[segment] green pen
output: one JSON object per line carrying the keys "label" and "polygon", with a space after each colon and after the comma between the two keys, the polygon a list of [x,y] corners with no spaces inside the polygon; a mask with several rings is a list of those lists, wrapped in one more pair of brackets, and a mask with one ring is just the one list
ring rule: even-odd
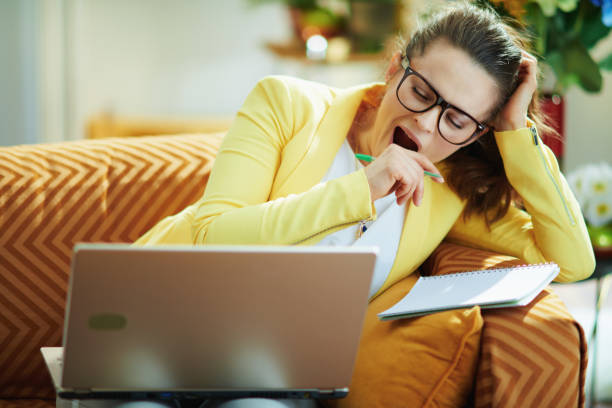
{"label": "green pen", "polygon": [[[357,153],[357,154],[354,155],[359,159],[368,162],[372,162],[376,159],[375,158],[369,155]],[[441,175],[426,171],[424,171],[425,174],[431,176],[431,177],[442,178],[442,176]]]}

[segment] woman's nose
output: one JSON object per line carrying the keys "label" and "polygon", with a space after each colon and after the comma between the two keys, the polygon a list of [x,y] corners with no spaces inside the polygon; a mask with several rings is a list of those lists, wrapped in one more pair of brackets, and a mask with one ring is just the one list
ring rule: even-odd
{"label": "woman's nose", "polygon": [[416,115],[415,121],[422,130],[434,134],[436,129],[438,118],[440,114],[441,108],[440,106],[436,106],[431,109],[424,112],[418,113]]}

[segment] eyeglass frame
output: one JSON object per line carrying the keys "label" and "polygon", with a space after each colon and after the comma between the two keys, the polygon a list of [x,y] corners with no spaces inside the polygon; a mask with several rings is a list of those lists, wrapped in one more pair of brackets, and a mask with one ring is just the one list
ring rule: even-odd
{"label": "eyeglass frame", "polygon": [[[484,131],[489,126],[480,122],[466,112],[451,104],[441,97],[437,90],[419,73],[410,67],[409,60],[407,55],[401,55],[401,66],[405,69],[403,76],[396,89],[396,96],[400,104],[406,109],[414,113],[423,113],[432,109],[437,106],[441,106],[441,110],[438,116],[437,123],[438,132],[443,139],[449,143],[455,145],[463,145],[467,144]],[[403,83],[409,75],[414,75],[425,82],[435,94],[436,100],[432,105],[422,110],[414,110],[407,107],[402,101],[399,95],[399,91]],[[444,136],[440,130],[440,121],[443,114],[448,108],[452,108],[469,117],[477,126],[476,130],[469,138],[462,142],[456,143],[449,140]]]}

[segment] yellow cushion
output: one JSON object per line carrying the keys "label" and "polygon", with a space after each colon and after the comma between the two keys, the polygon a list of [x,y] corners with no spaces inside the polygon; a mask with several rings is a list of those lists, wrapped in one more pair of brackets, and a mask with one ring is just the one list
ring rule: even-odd
{"label": "yellow cushion", "polygon": [[465,405],[472,389],[478,358],[481,328],[483,323],[479,307],[454,311],[442,312],[414,318],[383,322],[376,317],[378,313],[388,308],[401,299],[414,285],[419,276],[415,273],[392,286],[372,301],[368,307],[350,390],[347,398],[326,402],[330,406],[339,408],[350,407],[384,408],[417,406],[456,407]]}

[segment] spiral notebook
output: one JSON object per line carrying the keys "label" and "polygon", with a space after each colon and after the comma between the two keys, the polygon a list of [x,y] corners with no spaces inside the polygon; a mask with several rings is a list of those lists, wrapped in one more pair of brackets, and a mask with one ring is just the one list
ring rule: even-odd
{"label": "spiral notebook", "polygon": [[442,275],[420,277],[417,282],[408,294],[392,307],[378,314],[379,320],[391,320],[418,316],[436,312],[454,309],[467,308],[478,305],[482,308],[496,308],[528,305],[558,274],[560,269],[556,263],[544,263],[505,268],[493,269]]}

